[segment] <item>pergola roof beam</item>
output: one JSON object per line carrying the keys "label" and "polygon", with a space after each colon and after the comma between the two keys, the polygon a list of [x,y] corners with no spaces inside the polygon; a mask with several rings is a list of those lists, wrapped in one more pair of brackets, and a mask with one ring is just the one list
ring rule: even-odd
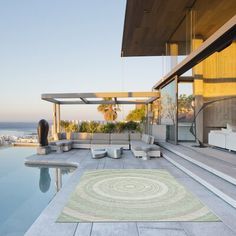
{"label": "pergola roof beam", "polygon": [[86,104],[88,104],[90,102],[86,99],[81,97],[79,98]]}
{"label": "pergola roof beam", "polygon": [[42,99],[47,101],[50,102],[57,104],[61,104],[59,103],[61,102],[53,98],[49,98],[43,99],[42,97]]}
{"label": "pergola roof beam", "polygon": [[[152,101],[156,100],[159,97],[160,93],[156,91],[152,92],[123,92],[95,93],[62,93],[46,94],[42,94],[42,100],[45,100],[52,103],[65,105],[74,104],[107,104],[145,104],[149,103],[149,100]],[[119,98],[137,98],[137,100],[119,100]],[[104,100],[104,98],[113,98],[113,100]],[[98,100],[90,100],[96,98],[94,99],[98,98]]]}
{"label": "pergola roof beam", "polygon": [[155,101],[160,97],[153,97],[151,98],[147,100],[146,99],[146,104],[147,104],[151,103]]}
{"label": "pergola roof beam", "polygon": [[[146,100],[140,101],[117,101],[117,103],[116,103],[113,101],[106,101],[103,100],[99,101],[92,101],[87,104],[91,105],[108,104],[119,104],[123,105],[127,104],[125,105],[138,104],[146,104]],[[85,103],[81,101],[60,101],[59,104],[64,105],[73,105],[77,104],[80,105],[84,105]]]}
{"label": "pergola roof beam", "polygon": [[96,98],[115,97],[119,98],[136,97],[150,97],[159,96],[158,92],[103,92],[101,93],[60,93],[46,94],[42,94],[42,99],[53,98],[69,99],[72,98]]}

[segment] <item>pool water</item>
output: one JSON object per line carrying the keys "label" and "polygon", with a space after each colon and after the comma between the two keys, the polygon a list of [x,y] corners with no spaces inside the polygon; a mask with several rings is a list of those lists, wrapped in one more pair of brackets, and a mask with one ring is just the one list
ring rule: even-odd
{"label": "pool water", "polygon": [[35,148],[28,148],[12,147],[10,148],[0,148],[0,235],[8,236],[6,235],[16,236],[23,235],[32,224],[55,195],[57,191],[58,183],[58,173],[62,173],[62,184],[65,184],[70,177],[74,169],[68,168],[52,168],[28,167],[23,164],[26,157],[35,154]]}

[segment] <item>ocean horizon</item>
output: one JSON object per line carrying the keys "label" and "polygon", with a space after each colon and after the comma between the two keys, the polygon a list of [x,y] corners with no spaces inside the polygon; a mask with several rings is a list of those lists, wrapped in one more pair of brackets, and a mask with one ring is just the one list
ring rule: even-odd
{"label": "ocean horizon", "polygon": [[38,122],[0,122],[0,135],[15,136],[22,136],[26,135],[37,134],[37,126]]}

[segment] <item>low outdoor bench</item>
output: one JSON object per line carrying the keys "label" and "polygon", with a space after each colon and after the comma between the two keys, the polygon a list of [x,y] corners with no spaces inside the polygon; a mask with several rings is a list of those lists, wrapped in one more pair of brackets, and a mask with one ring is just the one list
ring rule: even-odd
{"label": "low outdoor bench", "polygon": [[63,151],[66,152],[72,149],[72,144],[73,142],[69,140],[61,140],[53,142],[50,143],[50,147],[52,151],[56,151],[58,153],[62,153]]}

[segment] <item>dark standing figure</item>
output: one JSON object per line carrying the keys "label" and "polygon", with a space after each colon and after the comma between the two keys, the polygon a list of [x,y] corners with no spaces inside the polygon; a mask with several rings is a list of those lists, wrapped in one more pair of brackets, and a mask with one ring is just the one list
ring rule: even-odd
{"label": "dark standing figure", "polygon": [[43,119],[39,121],[37,130],[38,134],[38,139],[40,146],[48,146],[48,140],[47,138],[49,129],[49,125],[47,121]]}

